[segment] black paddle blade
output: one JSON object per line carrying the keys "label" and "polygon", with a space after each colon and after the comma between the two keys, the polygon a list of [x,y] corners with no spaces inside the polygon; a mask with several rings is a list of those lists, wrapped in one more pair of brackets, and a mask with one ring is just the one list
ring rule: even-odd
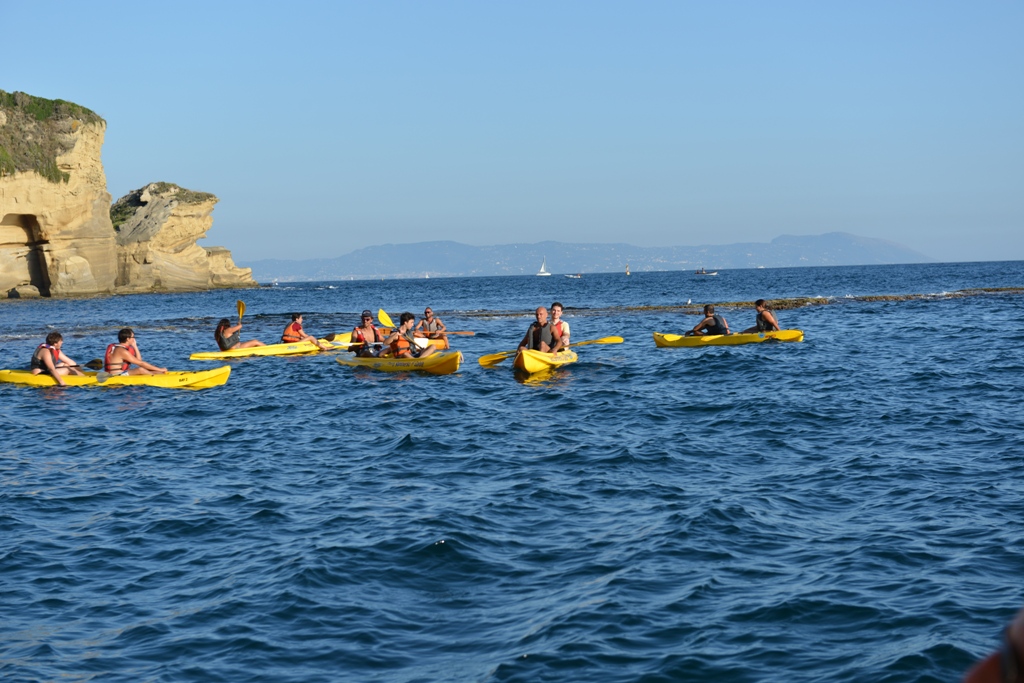
{"label": "black paddle blade", "polygon": [[99,370],[103,368],[104,364],[103,360],[98,358],[89,361],[88,363],[84,364],[84,367],[94,370]]}

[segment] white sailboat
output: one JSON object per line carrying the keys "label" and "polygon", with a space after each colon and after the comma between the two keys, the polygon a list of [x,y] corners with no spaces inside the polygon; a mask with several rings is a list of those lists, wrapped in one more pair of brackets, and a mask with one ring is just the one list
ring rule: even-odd
{"label": "white sailboat", "polygon": [[626,265],[625,271],[625,275],[628,276],[630,275],[630,269],[628,263]]}
{"label": "white sailboat", "polygon": [[544,257],[541,267],[539,271],[536,275],[539,276],[549,276],[552,274],[546,270],[546,257]]}

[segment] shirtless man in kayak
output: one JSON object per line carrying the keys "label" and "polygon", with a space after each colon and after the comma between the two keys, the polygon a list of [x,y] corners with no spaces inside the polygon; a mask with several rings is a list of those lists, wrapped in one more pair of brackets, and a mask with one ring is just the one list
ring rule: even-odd
{"label": "shirtless man in kayak", "polygon": [[440,319],[434,316],[432,309],[427,307],[424,312],[424,316],[415,327],[415,332],[416,336],[431,339],[447,339],[446,331],[446,327]]}
{"label": "shirtless man in kayak", "polygon": [[64,354],[62,350],[63,339],[61,333],[54,331],[47,335],[45,343],[39,345],[33,353],[31,360],[31,373],[35,375],[45,373],[51,375],[60,386],[67,386],[62,377],[69,374],[81,376],[85,374],[78,369],[77,363]]}
{"label": "shirtless man in kayak", "polygon": [[535,312],[535,320],[529,327],[518,348],[520,351],[529,349],[548,353],[555,343],[550,324],[548,321],[548,312],[546,308],[542,307],[538,307]]}
{"label": "shirtless man in kayak", "polygon": [[114,375],[148,375],[163,374],[167,372],[167,368],[157,367],[142,360],[141,352],[138,347],[133,330],[129,328],[122,328],[118,334],[118,343],[107,345],[104,361],[104,370],[108,373]]}
{"label": "shirtless man in kayak", "polygon": [[266,346],[263,342],[256,340],[251,340],[244,342],[240,342],[240,331],[242,328],[242,324],[231,326],[229,319],[221,319],[215,331],[215,338],[220,349],[224,351],[235,349],[242,349],[262,346]]}
{"label": "shirtless man in kayak", "polygon": [[351,334],[351,342],[356,345],[349,349],[359,357],[372,357],[377,355],[380,349],[376,348],[384,341],[384,335],[373,325],[373,313],[369,310],[363,310],[361,316],[361,325],[354,328]]}
{"label": "shirtless man in kayak", "polygon": [[778,331],[781,329],[773,312],[764,299],[758,299],[755,303],[756,317],[755,326],[742,331],[743,334],[762,332]]}
{"label": "shirtless man in kayak", "polygon": [[401,313],[399,327],[392,332],[384,341],[387,356],[395,358],[423,358],[429,356],[435,352],[435,347],[429,345],[421,349],[417,346],[414,329],[415,323],[415,316],[409,312]]}
{"label": "shirtless man in kayak", "polygon": [[690,331],[686,332],[686,336],[703,335],[726,335],[731,334],[729,330],[727,322],[724,317],[714,312],[715,310],[713,305],[709,304],[704,306],[704,318]]}
{"label": "shirtless man in kayak", "polygon": [[562,304],[558,302],[554,302],[550,308],[551,319],[550,326],[554,343],[551,348],[550,352],[555,353],[568,346],[570,342],[570,328],[569,323],[561,319],[563,308]]}
{"label": "shirtless man in kayak", "polygon": [[329,344],[320,344],[316,337],[305,333],[302,326],[303,320],[303,315],[299,313],[293,313],[291,316],[291,321],[286,327],[281,338],[281,343],[295,343],[303,341],[309,341],[313,343],[322,350],[328,350],[332,348]]}

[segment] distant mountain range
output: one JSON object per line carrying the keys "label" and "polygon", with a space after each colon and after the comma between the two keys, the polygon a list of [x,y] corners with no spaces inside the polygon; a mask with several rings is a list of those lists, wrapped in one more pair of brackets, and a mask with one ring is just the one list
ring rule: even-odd
{"label": "distant mountain range", "polygon": [[556,274],[610,272],[624,271],[627,264],[632,272],[686,270],[703,267],[708,270],[738,268],[884,264],[931,262],[927,256],[896,243],[838,232],[812,236],[780,236],[767,243],[664,247],[639,247],[627,244],[578,244],[549,241],[533,244],[513,244],[477,247],[450,241],[440,241],[367,247],[336,258],[300,260],[261,260],[245,264],[253,269],[253,276],[258,282],[283,281],[483,276],[536,274],[544,261],[548,271]]}

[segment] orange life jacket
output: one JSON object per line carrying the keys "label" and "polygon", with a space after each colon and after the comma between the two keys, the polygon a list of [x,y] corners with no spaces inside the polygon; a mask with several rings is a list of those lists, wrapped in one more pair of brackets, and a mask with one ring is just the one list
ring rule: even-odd
{"label": "orange life jacket", "polygon": [[291,322],[285,329],[281,339],[285,343],[292,343],[300,341],[304,332],[301,326],[298,322]]}
{"label": "orange life jacket", "polygon": [[135,352],[133,347],[123,344],[118,343],[108,345],[105,353],[104,366],[106,372],[124,372],[128,370],[131,364],[123,360],[120,367],[112,366],[110,359],[114,349],[119,347],[127,350],[131,356],[135,356]]}
{"label": "orange life jacket", "polygon": [[417,348],[411,331],[407,333],[399,332],[395,341],[391,342],[390,346],[392,355],[397,358],[407,358],[416,357],[413,349]]}

